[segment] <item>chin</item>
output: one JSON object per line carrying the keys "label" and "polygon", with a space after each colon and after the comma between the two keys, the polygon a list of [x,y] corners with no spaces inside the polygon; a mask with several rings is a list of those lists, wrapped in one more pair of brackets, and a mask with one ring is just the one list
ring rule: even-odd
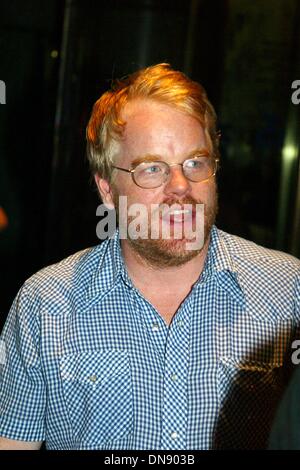
{"label": "chin", "polygon": [[198,249],[186,249],[187,242],[192,244],[193,240],[180,239],[160,240],[144,239],[130,240],[129,238],[129,242],[132,248],[146,263],[151,265],[154,267],[171,267],[180,266],[186,263],[200,254],[204,245]]}

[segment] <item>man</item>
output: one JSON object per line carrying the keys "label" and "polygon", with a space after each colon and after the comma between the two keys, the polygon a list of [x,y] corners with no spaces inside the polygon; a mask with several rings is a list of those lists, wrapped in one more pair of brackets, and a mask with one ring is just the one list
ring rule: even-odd
{"label": "man", "polygon": [[[103,203],[118,212],[120,231],[96,247],[82,251],[55,265],[45,268],[27,280],[14,302],[2,336],[2,383],[0,432],[4,448],[38,448],[44,440],[48,449],[173,449],[264,448],[267,444],[269,430],[275,408],[285,383],[291,352],[290,346],[299,324],[299,261],[289,255],[272,251],[218,230],[214,225],[217,208],[217,191],[215,177],[219,155],[215,113],[202,87],[165,63],[139,71],[100,98],[95,104],[87,130],[88,156]],[[135,221],[130,209],[136,204],[146,209],[139,219],[137,230],[143,231],[143,237],[130,236],[129,225]],[[193,235],[199,209],[204,206],[203,243],[190,247],[197,237]],[[158,236],[151,236],[153,227],[142,228],[155,219]],[[122,197],[126,199],[128,211],[120,210],[119,203]],[[119,236],[125,225],[128,229],[125,237]],[[170,229],[169,236],[162,236],[167,225]],[[188,229],[177,236],[184,224]]]}

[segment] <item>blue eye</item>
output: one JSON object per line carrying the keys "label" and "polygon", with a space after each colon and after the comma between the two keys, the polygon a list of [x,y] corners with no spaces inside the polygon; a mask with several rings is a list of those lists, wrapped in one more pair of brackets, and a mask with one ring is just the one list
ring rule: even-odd
{"label": "blue eye", "polygon": [[145,167],[143,171],[148,174],[153,174],[161,172],[161,167],[158,165],[152,165],[150,166],[146,168]]}
{"label": "blue eye", "polygon": [[152,167],[148,168],[148,171],[151,172],[155,172],[160,171],[160,168],[157,166],[150,166]]}
{"label": "blue eye", "polygon": [[186,168],[193,169],[201,169],[199,168],[203,167],[204,162],[202,160],[198,159],[194,159],[186,161],[186,165],[185,163]]}

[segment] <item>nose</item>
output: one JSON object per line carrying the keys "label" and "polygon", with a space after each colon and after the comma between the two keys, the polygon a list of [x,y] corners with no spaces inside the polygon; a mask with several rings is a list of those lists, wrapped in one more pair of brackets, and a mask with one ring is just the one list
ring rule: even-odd
{"label": "nose", "polygon": [[191,189],[191,185],[189,180],[184,176],[181,166],[174,165],[170,169],[170,174],[168,179],[165,185],[164,190],[165,194],[170,195],[183,196],[189,193]]}

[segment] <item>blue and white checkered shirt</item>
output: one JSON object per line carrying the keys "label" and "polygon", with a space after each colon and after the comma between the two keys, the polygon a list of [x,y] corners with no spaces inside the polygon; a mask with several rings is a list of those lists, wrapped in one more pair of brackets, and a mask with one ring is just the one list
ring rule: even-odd
{"label": "blue and white checkered shirt", "polygon": [[291,362],[291,344],[300,321],[300,288],[299,261],[288,255],[263,248],[253,243],[223,232],[213,227],[208,255],[202,274],[168,326],[153,307],[132,284],[123,262],[118,235],[93,248],[89,248],[38,272],[25,282],[14,301],[1,338],[0,360],[1,364],[0,434],[8,438],[28,441],[45,440],[48,449],[135,449],[156,450],[173,449],[252,448],[265,446],[274,410],[283,388],[286,374],[285,361]]}

